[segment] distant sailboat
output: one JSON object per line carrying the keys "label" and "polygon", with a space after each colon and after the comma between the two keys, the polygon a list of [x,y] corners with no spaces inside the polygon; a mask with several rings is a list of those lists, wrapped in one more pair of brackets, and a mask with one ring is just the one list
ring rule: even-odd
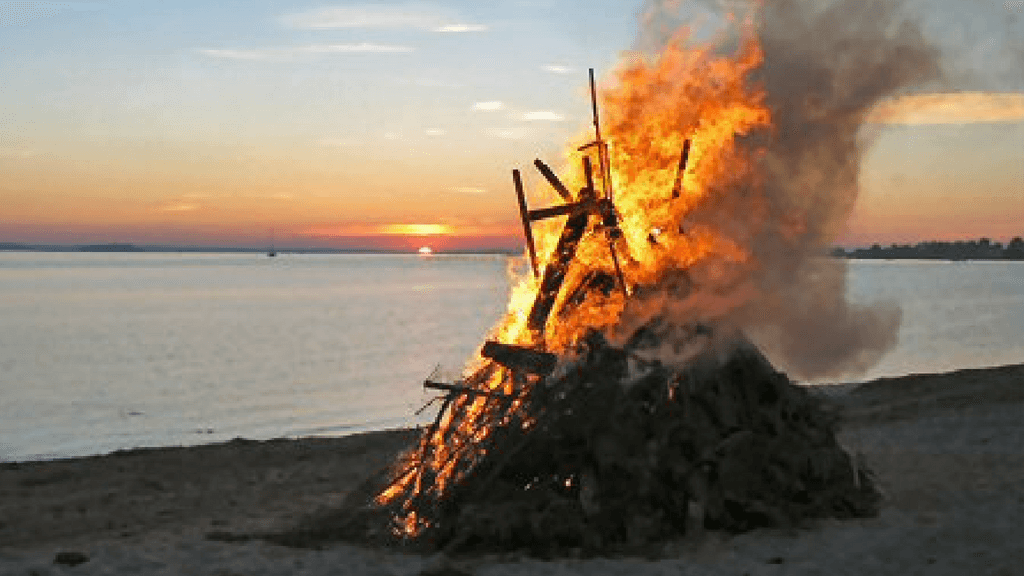
{"label": "distant sailboat", "polygon": [[275,257],[277,254],[274,247],[274,232],[272,228],[271,231],[270,247],[267,253],[267,257]]}

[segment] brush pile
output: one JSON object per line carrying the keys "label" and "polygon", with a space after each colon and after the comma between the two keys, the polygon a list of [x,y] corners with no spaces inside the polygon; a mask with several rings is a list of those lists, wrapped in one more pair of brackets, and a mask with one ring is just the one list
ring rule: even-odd
{"label": "brush pile", "polygon": [[[371,501],[379,482],[350,502],[351,508],[328,523],[307,527],[304,538],[338,537],[363,542],[410,544],[421,550],[472,551],[526,550],[544,557],[579,550],[590,553],[634,550],[686,534],[691,529],[712,529],[740,532],[760,527],[795,527],[807,519],[863,517],[876,514],[880,497],[869,472],[856,464],[835,440],[836,416],[820,400],[775,370],[753,346],[738,338],[724,354],[720,343],[712,347],[710,330],[699,325],[689,329],[696,353],[685,369],[672,369],[646,356],[666,327],[654,324],[641,329],[623,348],[613,347],[596,331],[583,340],[572,355],[562,357],[549,373],[516,398],[517,407],[483,439],[469,446],[464,440],[465,427],[449,426],[448,446],[436,446],[435,429],[427,429],[420,445],[395,467],[383,485],[392,485],[418,464],[417,481],[409,483],[403,496],[383,505]],[[442,491],[435,484],[427,450],[444,450],[450,455],[451,481]],[[512,407],[512,396],[489,397],[490,410]],[[415,531],[395,521],[415,518]]]}

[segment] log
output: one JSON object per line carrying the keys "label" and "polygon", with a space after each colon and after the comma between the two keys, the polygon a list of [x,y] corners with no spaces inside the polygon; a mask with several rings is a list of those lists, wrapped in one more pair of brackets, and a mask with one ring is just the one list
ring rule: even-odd
{"label": "log", "polygon": [[534,164],[544,177],[562,198],[568,202],[573,200],[572,195],[567,188],[558,178],[551,169],[544,162],[539,159],[535,159]]}
{"label": "log", "polygon": [[585,200],[578,202],[538,209],[528,210],[528,218],[531,222],[561,216],[572,215],[581,212],[592,212],[596,210],[598,206],[593,200]]}
{"label": "log", "polygon": [[531,220],[529,216],[529,212],[519,170],[515,169],[513,172],[513,179],[514,185],[517,195],[521,218],[524,229],[524,234],[530,258],[532,268],[535,277],[539,275],[538,263],[532,229],[530,224]]}
{"label": "log", "polygon": [[680,197],[682,189],[682,181],[688,162],[691,145],[691,142],[688,138],[684,143],[679,163],[677,168],[677,172],[672,191],[672,198],[676,198]]}
{"label": "log", "polygon": [[482,356],[489,358],[513,371],[521,371],[542,376],[546,376],[552,372],[557,362],[557,355],[523,346],[502,343],[495,341],[486,341],[481,351]]}
{"label": "log", "polygon": [[567,220],[555,249],[552,262],[545,268],[539,291],[528,316],[528,327],[534,331],[542,331],[553,308],[569,267],[575,255],[576,249],[586,230],[589,219],[589,213],[582,212],[570,216]]}
{"label": "log", "polygon": [[423,384],[424,388],[446,391],[451,393],[491,397],[495,397],[505,399],[512,399],[513,397],[503,393],[493,391],[474,388],[463,385],[426,380]]}

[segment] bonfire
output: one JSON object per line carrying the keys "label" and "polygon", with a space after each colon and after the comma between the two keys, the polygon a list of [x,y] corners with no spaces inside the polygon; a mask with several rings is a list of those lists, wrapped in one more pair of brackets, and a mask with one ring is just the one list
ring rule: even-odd
{"label": "bonfire", "polygon": [[[780,304],[778,297],[763,297],[752,277],[780,285],[827,239],[828,225],[845,214],[839,202],[820,209],[821,197],[800,188],[812,173],[818,186],[848,189],[859,155],[852,137],[871,103],[898,84],[883,84],[855,102],[814,100],[776,125],[761,75],[765,52],[750,26],[732,54],[689,47],[684,30],[655,58],[638,60],[619,70],[610,86],[599,92],[591,70],[593,128],[569,148],[561,175],[538,159],[535,163],[553,205],[530,208],[519,169],[512,176],[524,228],[528,272],[513,289],[507,313],[459,379],[447,383],[431,378],[424,385],[442,393],[437,415],[414,446],[352,498],[343,514],[305,526],[290,537],[305,541],[338,536],[365,542],[401,543],[429,550],[530,550],[548,555],[569,550],[610,551],[648,545],[707,529],[742,531],[760,527],[801,526],[811,519],[876,515],[880,497],[869,470],[836,442],[837,417],[825,402],[774,368],[747,336],[741,318],[752,317],[751,308]],[[847,319],[856,316],[844,303],[823,307]],[[822,134],[831,138],[830,156],[818,153]],[[818,156],[824,166],[807,168],[807,160]],[[779,143],[780,128],[794,141]]]}

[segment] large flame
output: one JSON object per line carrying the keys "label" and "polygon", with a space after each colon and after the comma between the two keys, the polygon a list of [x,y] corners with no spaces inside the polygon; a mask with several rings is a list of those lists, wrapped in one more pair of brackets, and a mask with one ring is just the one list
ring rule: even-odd
{"label": "large flame", "polygon": [[[686,30],[680,32],[656,58],[629,61],[616,71],[611,85],[601,91],[599,99],[614,201],[622,236],[610,242],[609,236],[592,225],[580,242],[552,312],[542,330],[530,330],[527,319],[541,285],[531,274],[520,279],[513,288],[507,314],[494,329],[492,337],[503,343],[536,346],[555,352],[567,350],[587,331],[616,325],[628,299],[621,289],[588,295],[581,304],[563,307],[566,295],[583,280],[583,274],[601,270],[610,276],[616,274],[612,250],[619,255],[623,277],[630,288],[656,284],[662,276],[710,259],[741,263],[749,257],[743,248],[715,229],[686,222],[691,211],[723,194],[745,194],[756,188],[756,146],[736,145],[740,139],[771,128],[764,91],[753,82],[753,74],[763,62],[763,51],[750,27],[734,56],[716,55],[710,47],[688,48]],[[480,441],[497,425],[510,422],[508,415],[488,411],[488,396],[459,396],[437,425],[405,459],[406,470],[376,499],[382,505],[405,495],[406,505],[396,524],[400,533],[415,535],[426,524],[413,502],[426,489],[439,496],[453,480],[455,452]],[[478,357],[467,367],[467,382],[477,388],[513,394],[513,379],[506,369]],[[595,166],[599,163],[595,146],[580,152],[580,145],[594,139],[590,132],[569,147],[561,177],[571,191],[586,186],[581,166],[584,155],[590,154]],[[555,261],[554,249],[561,233],[564,218],[534,225],[542,272]],[[678,174],[680,158],[689,141],[689,160],[684,174]],[[433,482],[422,484],[426,472]]]}
{"label": "large flame", "polygon": [[[608,146],[614,203],[619,215],[623,239],[616,244],[628,286],[655,285],[664,273],[687,269],[706,259],[741,262],[748,258],[743,248],[717,230],[687,222],[687,216],[697,208],[726,194],[754,196],[757,147],[737,145],[738,140],[771,127],[764,92],[751,78],[763,61],[763,54],[751,29],[733,57],[716,55],[710,47],[686,48],[689,38],[684,28],[655,59],[634,59],[616,72],[612,85],[601,92],[602,131]],[[588,298],[586,305],[563,310],[558,304],[543,331],[543,346],[552,351],[566,350],[588,329],[601,329],[617,323],[625,298],[619,290],[601,298]],[[536,343],[536,336],[527,332],[525,319],[539,287],[533,277],[522,279],[513,294],[507,315],[497,330],[498,338],[507,343]],[[565,286],[577,284],[582,273],[598,270],[614,275],[614,263],[606,236],[590,233],[580,243]],[[584,187],[581,157],[594,149],[579,152],[579,145],[594,138],[588,133],[568,149],[563,177],[571,191]],[[540,254],[547,255],[546,266],[561,231],[562,221],[536,226]],[[684,174],[676,173],[687,141],[689,145],[689,160]],[[755,210],[752,202],[737,202],[737,209]],[[672,194],[676,179],[681,177],[678,195]]]}
{"label": "large flame", "polygon": [[[614,205],[621,234],[611,234],[593,218],[573,252],[572,264],[563,270],[555,250],[567,219],[548,220],[534,225],[542,276],[563,274],[554,303],[540,315],[531,314],[543,283],[529,275],[515,283],[507,313],[490,336],[500,342],[571,354],[578,340],[590,330],[600,330],[614,342],[654,319],[741,327],[747,333],[761,329],[775,330],[774,346],[808,376],[867,368],[894,340],[899,317],[881,309],[853,305],[845,300],[845,272],[841,262],[816,258],[833,241],[853,206],[864,142],[860,128],[873,106],[909,87],[938,78],[937,54],[914,23],[901,20],[899,0],[837,0],[823,5],[817,0],[740,0],[753,11],[739,31],[702,46],[691,46],[685,29],[663,42],[662,27],[654,30],[660,50],[655,57],[629,59],[604,84],[599,100]],[[527,398],[540,377],[517,375],[487,358],[477,357],[467,366],[463,383],[472,393],[448,395],[440,417],[402,461],[392,483],[376,499],[397,512],[396,531],[413,536],[430,523],[430,507],[479,462],[484,438],[504,426],[533,426],[517,399]],[[579,149],[595,137],[590,131],[569,145],[560,175],[571,191],[584,189],[583,156],[600,166],[594,146]],[[650,25],[668,18],[681,3],[675,0],[648,0]],[[608,279],[618,277],[617,261],[628,290],[610,289]],[[685,174],[677,174],[687,141],[691,144]],[[686,362],[674,349],[660,361]],[[736,45],[731,55],[722,55],[724,45]]]}

